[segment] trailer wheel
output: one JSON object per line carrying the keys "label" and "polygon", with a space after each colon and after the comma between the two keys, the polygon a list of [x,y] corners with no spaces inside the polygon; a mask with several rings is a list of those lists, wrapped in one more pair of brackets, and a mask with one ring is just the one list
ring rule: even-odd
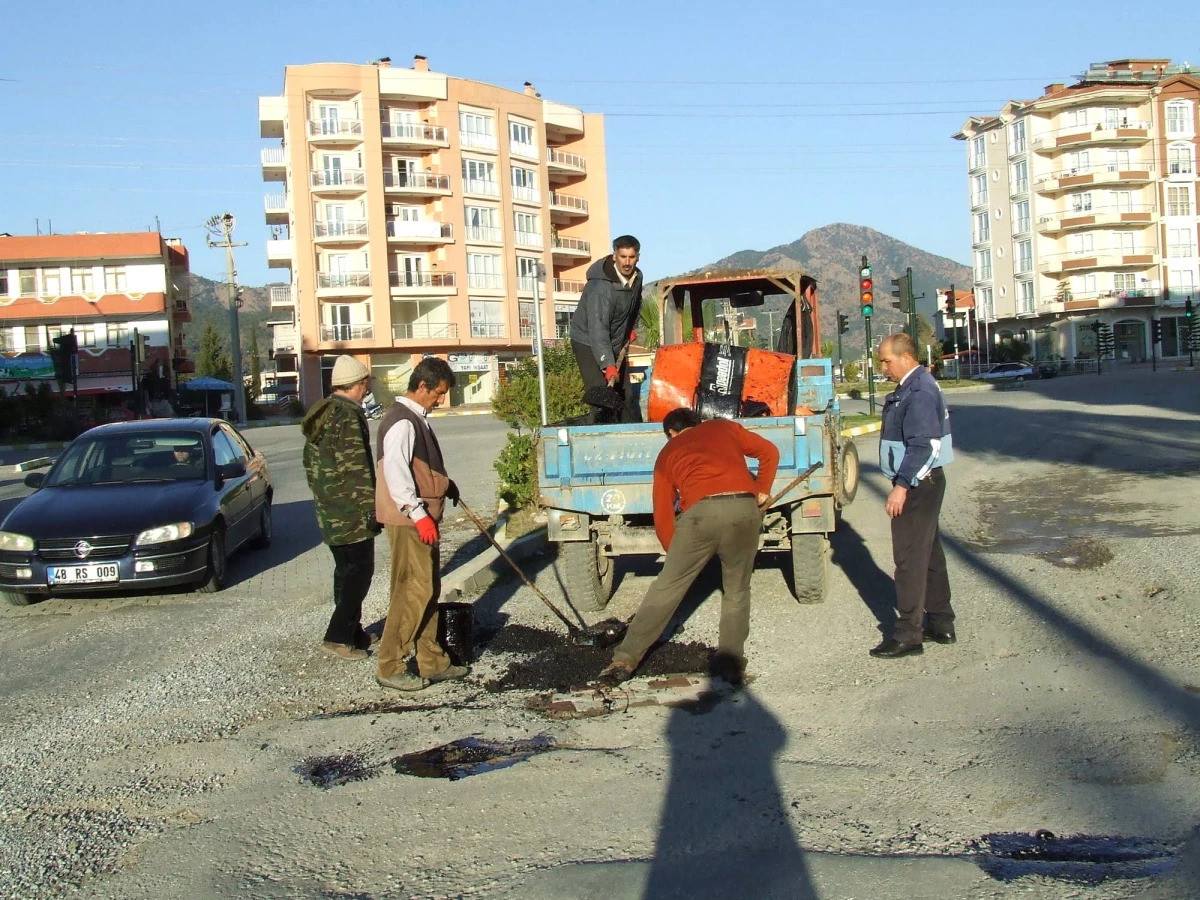
{"label": "trailer wheel", "polygon": [[791,538],[792,577],[791,590],[798,603],[807,604],[818,604],[826,601],[829,546],[828,538],[823,533],[792,533]]}
{"label": "trailer wheel", "polygon": [[600,554],[598,541],[594,538],[587,542],[564,542],[559,545],[559,563],[565,589],[571,602],[581,611],[594,612],[603,610],[611,598],[614,583],[615,561],[611,558]]}
{"label": "trailer wheel", "polygon": [[839,476],[836,491],[836,498],[838,507],[844,507],[852,503],[856,496],[860,475],[859,456],[855,442],[851,439],[846,439],[842,445],[838,470]]}

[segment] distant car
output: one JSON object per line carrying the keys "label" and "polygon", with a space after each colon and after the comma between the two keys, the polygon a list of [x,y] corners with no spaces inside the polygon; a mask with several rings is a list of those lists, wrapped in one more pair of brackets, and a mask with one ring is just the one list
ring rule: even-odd
{"label": "distant car", "polygon": [[271,543],[273,490],[265,457],[228,423],[214,419],[178,418],[103,424],[75,438],[47,473],[29,472],[24,482],[37,490],[14,508],[0,525],[0,598],[18,606],[62,592],[107,591],[189,585],[214,593],[226,586],[228,556],[244,544],[263,549]]}
{"label": "distant car", "polygon": [[1022,381],[1035,377],[1032,364],[1028,362],[1011,362],[996,364],[986,371],[972,377],[976,380],[996,381],[1005,380]]}

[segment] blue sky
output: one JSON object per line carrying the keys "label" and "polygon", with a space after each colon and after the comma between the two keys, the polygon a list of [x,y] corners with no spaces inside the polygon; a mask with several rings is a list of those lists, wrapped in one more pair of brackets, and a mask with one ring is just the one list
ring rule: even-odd
{"label": "blue sky", "polygon": [[[1092,61],[1152,55],[1200,64],[1197,6],[1176,5],[1171,26],[1142,19],[1136,3],[1094,0],[1067,21],[1043,3],[974,4],[724,3],[452,2],[242,3],[227,12],[220,5],[55,1],[16,5],[5,14],[5,53],[0,59],[0,231],[34,233],[36,219],[58,232],[140,230],[160,222],[164,233],[185,239],[197,274],[223,278],[223,255],[204,246],[204,220],[229,208],[239,219],[239,278],[246,285],[278,280],[282,271],[267,269],[256,96],[280,92],[284,65],[392,56],[395,65],[410,65],[413,53],[425,54],[434,70],[518,89],[528,79],[547,98],[606,114],[611,227],[643,239],[643,267],[650,278],[681,272],[744,248],[766,249],[836,220],[868,225],[926,250],[966,262],[970,254],[964,153],[950,137],[970,113],[994,113],[1007,98],[1036,96],[1053,80],[1069,81]],[[998,30],[1017,25],[1020,36]]]}

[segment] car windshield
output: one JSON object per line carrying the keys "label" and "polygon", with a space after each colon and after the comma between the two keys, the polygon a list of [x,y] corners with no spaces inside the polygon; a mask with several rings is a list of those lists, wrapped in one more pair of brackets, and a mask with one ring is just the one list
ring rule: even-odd
{"label": "car windshield", "polygon": [[68,486],[190,480],[204,479],[206,470],[204,448],[200,435],[193,432],[124,432],[102,433],[95,436],[84,435],[71,444],[52,471],[46,483],[52,486]]}

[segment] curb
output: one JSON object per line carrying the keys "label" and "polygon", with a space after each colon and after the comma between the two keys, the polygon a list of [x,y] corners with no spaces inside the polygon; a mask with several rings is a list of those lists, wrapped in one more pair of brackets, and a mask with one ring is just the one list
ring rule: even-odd
{"label": "curb", "polygon": [[244,426],[235,426],[242,430],[256,428],[280,426],[295,425],[302,423],[302,418],[285,418],[287,419],[261,420],[248,421]]}
{"label": "curb", "polygon": [[[439,602],[459,600],[465,592],[480,592],[487,589],[501,576],[511,573],[511,569],[494,548],[489,546],[486,550],[442,577]],[[548,546],[546,529],[542,528],[507,544],[501,542],[509,556],[517,562],[542,553]]]}
{"label": "curb", "polygon": [[493,411],[490,409],[468,409],[459,411],[455,411],[454,409],[436,410],[429,414],[430,418],[437,417],[452,417],[467,416],[492,415]]}
{"label": "curb", "polygon": [[0,452],[5,452],[31,450],[41,450],[62,449],[68,446],[70,442],[36,442],[38,443],[18,444],[0,445]]}
{"label": "curb", "polygon": [[844,429],[839,433],[844,437],[855,437],[879,431],[882,427],[881,423],[872,423],[865,425]]}
{"label": "curb", "polygon": [[39,468],[47,467],[55,461],[56,457],[42,457],[30,460],[14,465],[13,471],[17,473],[24,473]]}

